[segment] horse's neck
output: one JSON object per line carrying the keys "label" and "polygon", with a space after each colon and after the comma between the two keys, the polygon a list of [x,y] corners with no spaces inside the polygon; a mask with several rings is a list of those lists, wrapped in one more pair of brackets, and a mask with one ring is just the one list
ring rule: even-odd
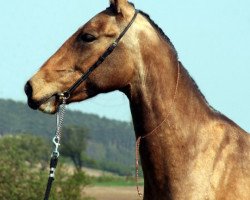
{"label": "horse's neck", "polygon": [[[187,166],[189,157],[187,148],[189,143],[195,142],[197,129],[208,120],[209,116],[210,110],[202,96],[194,85],[191,79],[184,68],[179,63],[179,70],[180,76],[178,82],[178,62],[167,45],[163,45],[160,50],[154,49],[150,52],[142,53],[142,65],[138,67],[138,73],[130,88],[129,96],[135,131],[137,137],[148,135],[154,130],[153,134],[141,140],[140,152],[145,181],[145,191],[147,194],[147,188],[150,188],[150,192],[153,196],[153,189],[157,193],[161,188],[165,188],[165,196],[168,191],[166,191],[166,184],[171,191],[173,180],[178,181],[186,174],[183,172]],[[178,83],[176,99],[174,99],[174,93]],[[161,124],[155,131],[154,129],[160,124]]]}
{"label": "horse's neck", "polygon": [[[198,124],[202,119],[197,116],[202,115],[202,116],[212,113],[203,96],[199,91],[189,74],[178,61],[175,55],[169,45],[163,43],[157,48],[148,50],[147,52],[142,52],[141,55],[142,61],[138,63],[137,73],[130,86],[129,93],[127,93],[130,101],[132,115],[135,129],[137,136],[143,136],[149,133],[161,123],[165,119],[168,125],[170,122],[173,126],[184,127],[189,125],[186,123],[192,121],[193,126],[196,119]],[[176,99],[174,96],[176,87],[178,86],[176,93]],[[165,129],[170,127],[165,127]]]}

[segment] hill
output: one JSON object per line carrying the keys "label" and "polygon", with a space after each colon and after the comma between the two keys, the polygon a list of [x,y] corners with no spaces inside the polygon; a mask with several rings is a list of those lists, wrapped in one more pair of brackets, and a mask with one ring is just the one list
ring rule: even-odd
{"label": "hill", "polygon": [[[96,160],[96,165],[106,170],[117,172],[121,174],[128,173],[134,164],[134,146],[135,142],[134,133],[132,126],[132,124],[115,120],[111,120],[106,118],[100,118],[99,116],[91,114],[85,114],[81,112],[67,110],[65,118],[65,126],[74,125],[86,128],[89,132],[89,136],[87,152],[88,156]],[[17,102],[12,100],[6,100],[0,99],[0,134],[12,134],[29,133],[45,137],[50,139],[54,134],[56,126],[56,117],[51,115],[47,115],[40,112],[31,110],[27,105],[21,102]]]}

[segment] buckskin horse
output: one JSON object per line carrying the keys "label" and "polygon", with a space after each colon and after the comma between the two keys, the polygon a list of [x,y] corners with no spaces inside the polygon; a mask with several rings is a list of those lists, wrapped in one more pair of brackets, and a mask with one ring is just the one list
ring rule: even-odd
{"label": "buckskin horse", "polygon": [[98,14],[72,35],[26,84],[25,91],[28,97],[28,103],[31,108],[40,110],[46,113],[55,113],[60,105],[58,94],[63,93],[67,98],[67,103],[83,101],[100,93],[105,93],[115,90],[123,91],[129,99],[133,121],[144,177],[144,200],[200,200],[204,199],[229,200],[250,200],[250,136],[236,124],[225,116],[215,110],[209,105],[197,86],[179,60],[175,49],[169,39],[157,25],[144,12],[135,10],[134,5],[124,0],[111,0],[108,8]]}

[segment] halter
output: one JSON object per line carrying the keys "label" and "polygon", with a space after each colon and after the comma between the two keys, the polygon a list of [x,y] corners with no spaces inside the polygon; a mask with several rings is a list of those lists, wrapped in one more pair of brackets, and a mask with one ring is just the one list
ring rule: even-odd
{"label": "halter", "polygon": [[112,53],[117,46],[120,41],[129,29],[135,20],[139,12],[140,11],[136,10],[130,22],[120,34],[118,37],[106,50],[92,66],[67,90],[65,92],[57,94],[58,98],[59,96],[60,104],[57,113],[57,127],[56,131],[55,136],[53,139],[53,144],[54,142],[55,147],[54,151],[52,153],[50,163],[50,169],[49,176],[45,193],[44,198],[44,200],[49,200],[50,192],[51,192],[52,184],[55,178],[55,171],[57,166],[59,154],[59,150],[61,135],[64,117],[66,101],[69,99],[73,91],[75,91],[81,84],[81,83],[85,81],[97,67],[101,65],[106,58]]}
{"label": "halter", "polygon": [[136,9],[134,15],[129,23],[125,28],[120,34],[118,37],[106,50],[91,67],[75,82],[69,89],[65,91],[61,94],[58,95],[61,97],[65,97],[66,99],[70,98],[71,95],[73,91],[75,91],[91,74],[97,67],[101,65],[104,61],[114,50],[117,46],[120,41],[129,29],[135,20],[139,12],[140,11]]}

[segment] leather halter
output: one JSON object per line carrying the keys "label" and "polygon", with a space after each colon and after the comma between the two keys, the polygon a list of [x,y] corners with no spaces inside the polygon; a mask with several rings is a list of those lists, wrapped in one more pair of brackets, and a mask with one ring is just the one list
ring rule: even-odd
{"label": "leather halter", "polygon": [[129,29],[135,20],[139,11],[140,10],[135,10],[134,16],[133,17],[129,23],[125,28],[120,34],[118,37],[106,50],[98,59],[83,75],[67,90],[60,94],[57,95],[61,98],[67,99],[70,98],[71,95],[73,91],[77,89],[91,74],[97,67],[101,65],[106,58],[112,53],[117,46],[119,42],[123,37]]}

